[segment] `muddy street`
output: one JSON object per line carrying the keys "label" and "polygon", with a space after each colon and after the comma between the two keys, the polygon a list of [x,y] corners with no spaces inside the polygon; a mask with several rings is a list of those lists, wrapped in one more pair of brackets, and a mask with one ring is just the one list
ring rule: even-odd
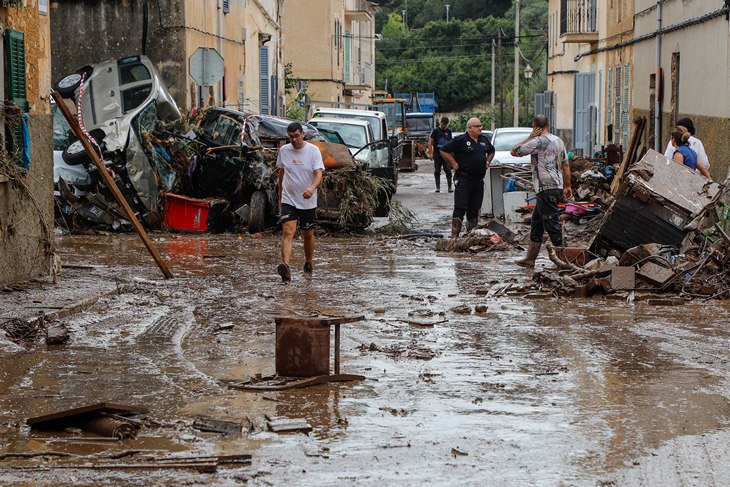
{"label": "muddy street", "polygon": [[[530,279],[526,270],[513,265],[520,252],[435,253],[433,238],[405,239],[380,234],[319,236],[312,279],[302,276],[302,240],[295,240],[292,283],[284,286],[275,271],[279,258],[279,235],[178,235],[158,233],[151,235],[176,278],[165,282],[135,235],[64,236],[56,239],[64,267],[59,286],[36,282],[0,295],[0,313],[5,320],[46,311],[32,301],[43,294],[43,306],[59,306],[105,293],[91,308],[59,320],[71,333],[66,345],[16,344],[0,333],[0,485],[307,485],[729,485],[730,411],[728,303],[698,300],[676,307],[601,298],[549,298],[494,294],[495,284]],[[228,388],[228,382],[275,374],[275,316],[294,313],[328,315],[365,314],[363,321],[342,325],[342,372],[365,375],[364,381],[325,384],[285,391],[249,392]],[[147,406],[152,423],[139,430],[137,438],[114,442],[85,441],[71,434],[30,430],[27,418],[99,402]],[[447,233],[453,195],[433,192],[432,162],[421,160],[418,172],[400,174],[397,198],[418,216],[418,231]],[[131,464],[135,459],[251,453],[251,465],[220,466],[213,474],[183,468],[139,469],[97,468],[108,463]],[[242,423],[243,434],[224,435],[191,428],[199,416]],[[311,433],[274,433],[266,429],[265,416],[307,420]],[[541,254],[537,268],[553,265]]]}

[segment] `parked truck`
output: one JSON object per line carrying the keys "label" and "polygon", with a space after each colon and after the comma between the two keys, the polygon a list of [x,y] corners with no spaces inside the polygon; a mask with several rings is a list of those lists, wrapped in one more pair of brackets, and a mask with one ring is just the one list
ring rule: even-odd
{"label": "parked truck", "polygon": [[398,139],[398,153],[397,158],[399,170],[410,171],[417,169],[416,160],[416,151],[413,142],[409,137],[406,116],[406,100],[399,98],[386,97],[373,99],[373,103],[377,110],[381,111],[386,114],[390,128],[389,135]]}

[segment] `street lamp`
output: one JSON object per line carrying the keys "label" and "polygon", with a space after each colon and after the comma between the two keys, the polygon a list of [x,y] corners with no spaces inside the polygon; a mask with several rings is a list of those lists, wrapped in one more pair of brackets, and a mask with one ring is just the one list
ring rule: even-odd
{"label": "street lamp", "polygon": [[449,13],[450,5],[448,4],[445,5],[446,11],[446,21],[448,24],[449,20]]}
{"label": "street lamp", "polygon": [[524,76],[528,81],[528,83],[525,101],[525,106],[526,114],[528,118],[528,124],[530,115],[529,110],[530,85],[533,72],[533,70],[529,64],[525,68],[523,72]]}

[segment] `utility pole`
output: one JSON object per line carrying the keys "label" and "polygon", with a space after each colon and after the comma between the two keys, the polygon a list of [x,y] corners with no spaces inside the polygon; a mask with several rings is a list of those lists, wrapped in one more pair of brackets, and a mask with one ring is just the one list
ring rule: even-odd
{"label": "utility pole", "polygon": [[504,87],[503,83],[502,58],[502,29],[500,26],[499,31],[499,37],[497,37],[497,53],[499,56],[499,77],[497,77],[497,81],[499,81],[499,126],[504,128]]}
{"label": "utility pole", "polygon": [[495,41],[493,38],[491,41],[491,101],[490,105],[491,113],[491,119],[490,128],[493,132],[495,128]]}
{"label": "utility pole", "polygon": [[515,42],[514,63],[514,103],[513,126],[518,128],[519,124],[519,50],[520,18],[520,0],[516,0],[515,5],[515,37],[514,44]]}

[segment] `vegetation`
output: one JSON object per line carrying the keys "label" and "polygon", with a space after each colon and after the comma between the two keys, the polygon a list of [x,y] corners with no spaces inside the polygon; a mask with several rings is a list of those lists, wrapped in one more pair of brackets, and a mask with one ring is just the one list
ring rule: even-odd
{"label": "vegetation", "polygon": [[[376,88],[396,92],[435,92],[440,112],[463,111],[480,104],[489,103],[491,96],[491,45],[502,33],[502,69],[500,74],[498,48],[496,54],[497,63],[496,70],[495,116],[498,125],[510,124],[513,96],[514,36],[514,7],[511,0],[484,1],[480,0],[409,0],[405,24],[403,20],[404,0],[394,0],[381,4],[381,11],[376,14],[376,28],[383,38],[376,43]],[[523,57],[519,63],[521,104],[529,86],[530,96],[546,88],[545,66],[547,35],[547,3],[543,0],[521,0],[520,49]],[[528,62],[533,70],[533,77],[529,82],[522,74]],[[448,2],[451,6],[449,23],[445,19],[445,6]],[[500,121],[499,98],[505,102]]]}

